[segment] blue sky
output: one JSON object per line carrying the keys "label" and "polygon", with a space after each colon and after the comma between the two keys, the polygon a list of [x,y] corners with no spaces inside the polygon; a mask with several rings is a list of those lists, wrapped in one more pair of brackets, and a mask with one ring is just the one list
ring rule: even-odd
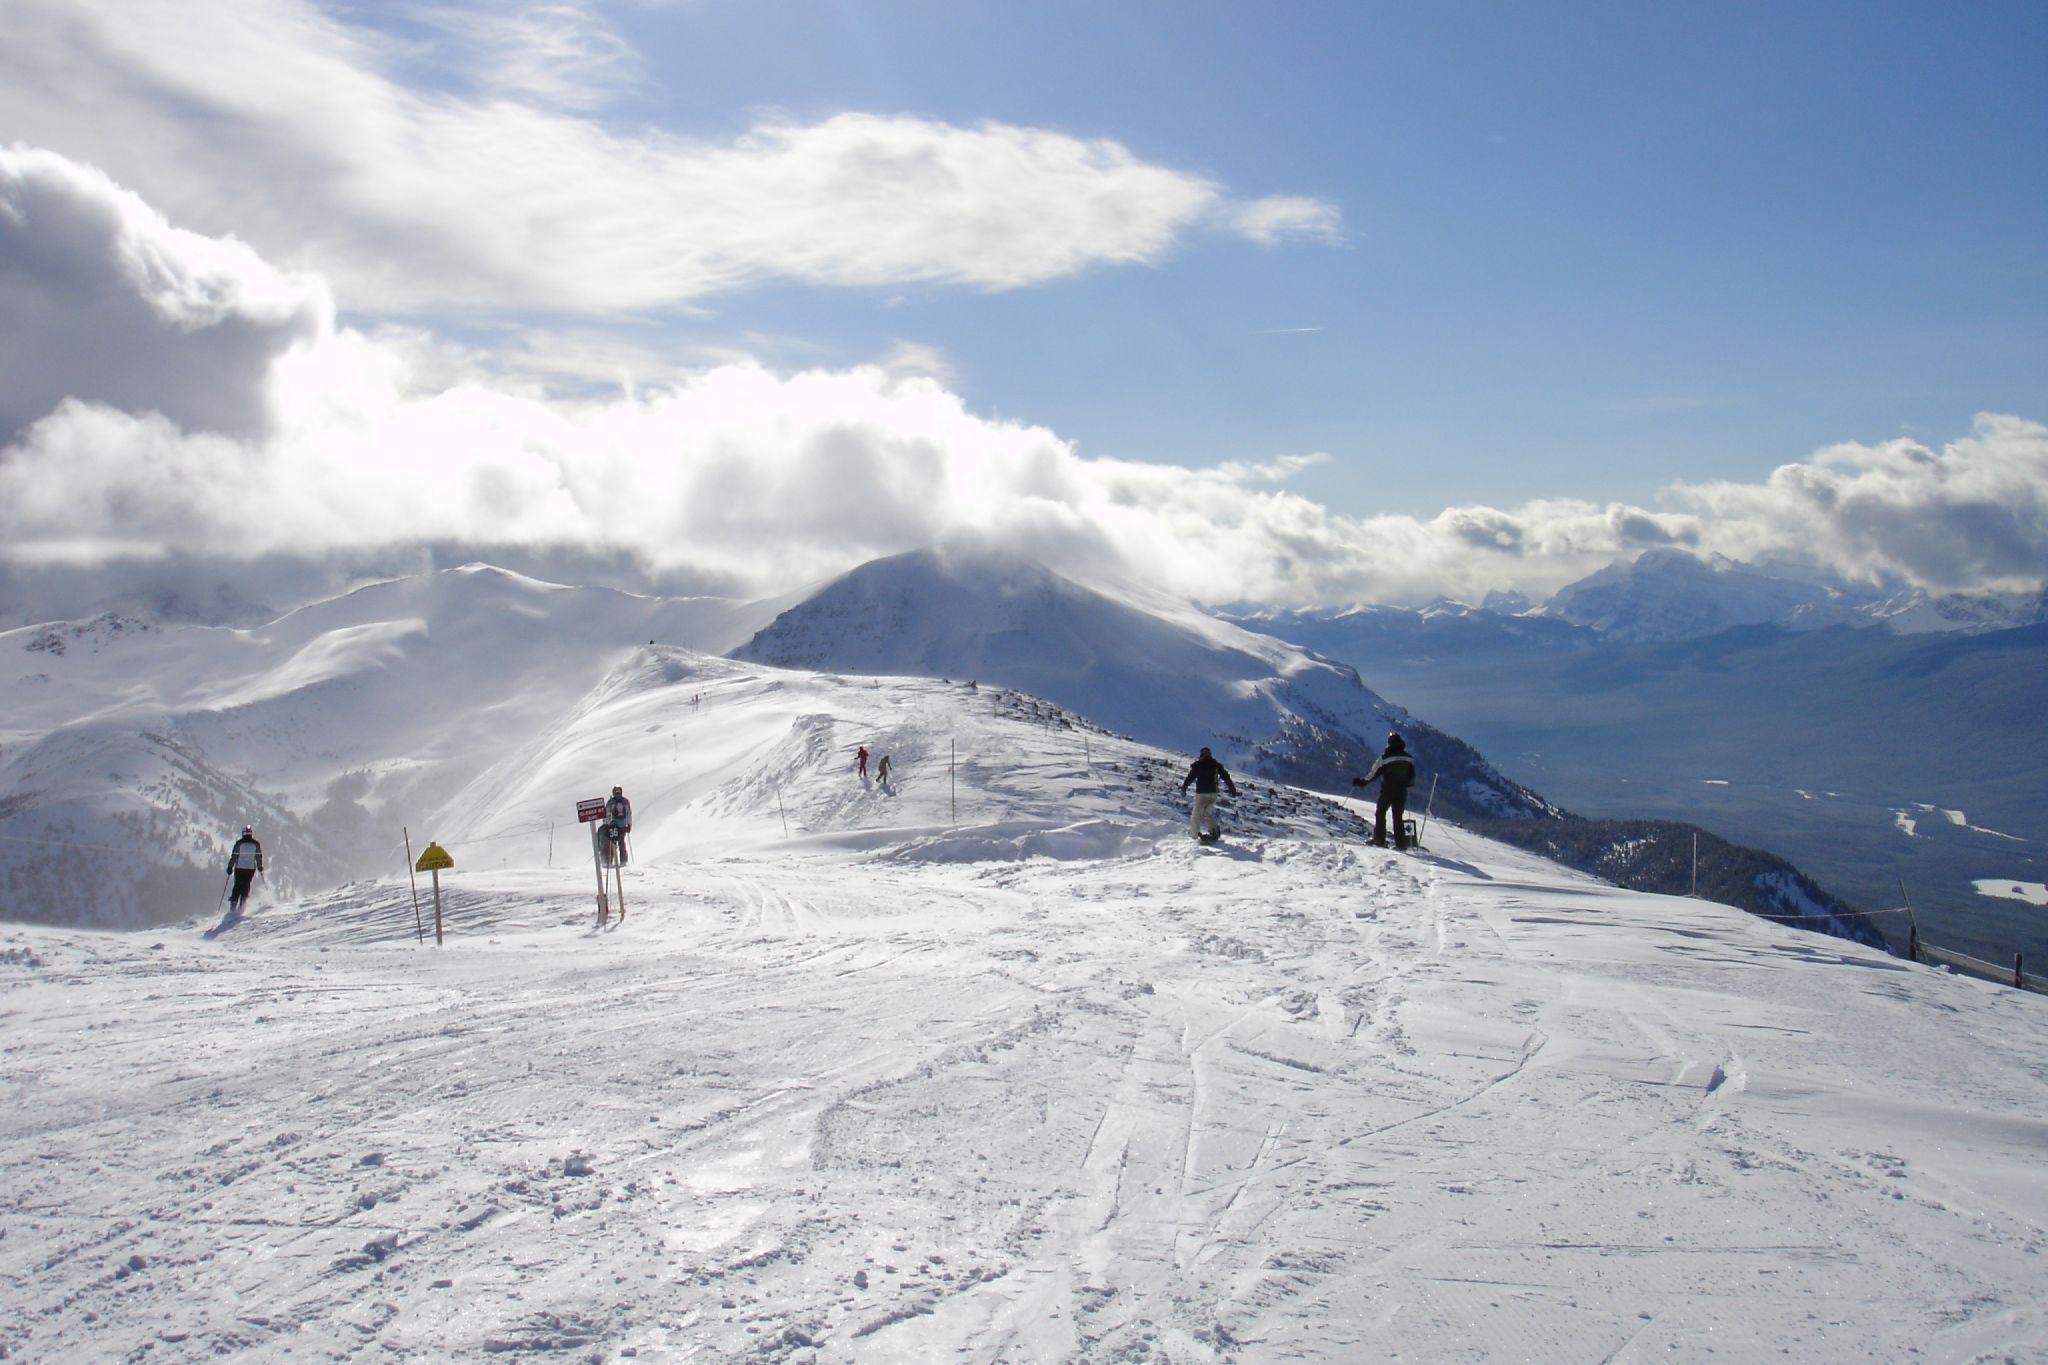
{"label": "blue sky", "polygon": [[704,333],[740,324],[859,357],[895,335],[941,347],[975,404],[1048,423],[1094,453],[1197,463],[1326,450],[1334,459],[1300,483],[1335,508],[1431,513],[1453,502],[1563,495],[1650,500],[1666,481],[1756,477],[1832,441],[1954,434],[1979,410],[2048,413],[2048,6],[2028,5],[951,4],[765,3],[623,9],[617,23],[646,61],[646,83],[609,114],[712,135],[737,132],[763,107],[815,118],[846,109],[1008,122],[1118,140],[1146,159],[1213,176],[1241,194],[1312,194],[1341,208],[1341,246],[1196,242],[1154,267],[1101,270],[1024,291],[774,290],[720,301]]}
{"label": "blue sky", "polygon": [[[665,584],[770,591],[961,532],[996,536],[1072,572],[1142,579],[1206,601],[1418,601],[1511,588],[1536,595],[1657,545],[1892,587],[2039,589],[2048,557],[2048,9],[2038,4],[1477,5],[550,0],[393,6],[348,0],[13,0],[0,73],[0,571],[259,552],[380,565],[515,546],[641,564]],[[253,536],[188,491],[227,465],[264,509]],[[435,491],[394,515],[366,489],[425,476]]]}

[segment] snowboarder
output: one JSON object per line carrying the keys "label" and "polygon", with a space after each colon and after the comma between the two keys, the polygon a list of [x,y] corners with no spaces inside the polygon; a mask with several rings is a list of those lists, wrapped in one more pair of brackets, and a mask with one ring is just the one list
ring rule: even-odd
{"label": "snowboarder", "polygon": [[1204,842],[1211,842],[1220,837],[1220,827],[1214,815],[1219,793],[1219,782],[1234,798],[1237,794],[1234,781],[1221,763],[1214,759],[1209,748],[1203,747],[1184,778],[1180,788],[1184,794],[1192,783],[1196,791],[1190,810],[1190,831],[1192,836]]}
{"label": "snowboarder", "polygon": [[867,748],[863,745],[858,747],[857,756],[857,767],[859,777],[865,782],[868,775],[868,762],[869,754]]}
{"label": "snowboarder", "polygon": [[612,864],[622,866],[627,863],[627,837],[632,827],[632,810],[630,801],[623,794],[622,786],[615,785],[605,803],[606,824],[605,837],[608,841]]}
{"label": "snowboarder", "polygon": [[253,879],[265,868],[264,857],[260,843],[254,836],[252,827],[245,825],[240,836],[232,847],[226,870],[234,878],[229,900],[230,913],[239,914],[249,896]]}
{"label": "snowboarder", "polygon": [[1366,787],[1376,780],[1381,784],[1375,810],[1375,828],[1371,844],[1386,847],[1390,811],[1395,833],[1395,849],[1404,850],[1409,846],[1405,822],[1405,807],[1408,790],[1417,778],[1417,767],[1413,758],[1407,753],[1404,738],[1397,733],[1389,733],[1385,750],[1367,775],[1353,778],[1353,786]]}

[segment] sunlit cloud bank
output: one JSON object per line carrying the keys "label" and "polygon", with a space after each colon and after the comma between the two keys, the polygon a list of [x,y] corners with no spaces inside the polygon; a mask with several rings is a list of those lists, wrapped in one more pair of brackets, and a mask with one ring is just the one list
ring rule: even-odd
{"label": "sunlit cloud bank", "polygon": [[1569,500],[1452,508],[1432,518],[1343,516],[1289,490],[1288,479],[1326,456],[1273,454],[1199,471],[1090,455],[1051,429],[977,414],[947,385],[942,358],[913,345],[852,369],[779,372],[740,358],[597,400],[568,401],[501,380],[424,332],[372,333],[338,325],[320,280],[278,273],[245,246],[180,231],[110,181],[61,158],[19,150],[0,154],[0,350],[42,363],[0,367],[0,405],[14,432],[0,458],[0,559],[16,576],[55,564],[83,571],[170,565],[204,597],[197,561],[284,565],[404,565],[466,546],[642,571],[648,583],[700,582],[745,595],[791,589],[868,559],[971,533],[1084,577],[1125,579],[1211,602],[1258,600],[1283,606],[1416,601],[1512,587],[1539,597],[1619,557],[1666,545],[1745,560],[1802,560],[1818,572],[1944,588],[2036,584],[2048,559],[2048,428],[2015,417],[1983,416],[1969,434],[1937,449],[1908,442],[1831,447],[1760,482],[1675,488],[1661,510]]}
{"label": "sunlit cloud bank", "polygon": [[99,164],[185,225],[242,235],[276,260],[320,271],[352,309],[388,314],[459,308],[596,314],[676,306],[770,279],[840,286],[951,285],[999,291],[1067,277],[1094,267],[1160,262],[1190,233],[1220,230],[1262,243],[1339,238],[1337,207],[1302,195],[1240,201],[1209,177],[1146,162],[1115,141],[992,122],[966,127],[926,118],[845,112],[810,123],[768,116],[738,137],[706,141],[604,122],[597,106],[632,57],[583,6],[560,4],[502,13],[426,10],[447,39],[424,74],[420,47],[350,25],[306,0],[12,0],[0,56],[0,131]]}

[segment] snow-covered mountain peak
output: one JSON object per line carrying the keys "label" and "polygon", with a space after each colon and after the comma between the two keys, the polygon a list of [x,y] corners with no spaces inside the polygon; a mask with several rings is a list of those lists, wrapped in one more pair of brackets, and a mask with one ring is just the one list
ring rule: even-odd
{"label": "snow-covered mountain peak", "polygon": [[1539,814],[1549,807],[1501,775],[1463,743],[1430,727],[1365,687],[1354,670],[1282,641],[1213,617],[1189,604],[1161,601],[1136,590],[1087,588],[1028,561],[921,553],[879,560],[855,569],[786,611],[731,656],[788,667],[837,672],[977,680],[1029,692],[1123,734],[1186,753],[1210,746],[1228,761],[1311,787],[1336,790],[1369,767],[1390,728],[1400,728],[1427,768],[1441,776],[1450,808],[1497,814]]}
{"label": "snow-covered mountain peak", "polygon": [[1587,627],[1615,641],[1654,642],[1700,638],[1741,626],[1771,624],[1795,631],[1877,623],[1898,634],[1933,632],[1984,633],[2048,621],[2048,590],[1952,593],[1844,582],[1792,564],[1745,564],[1717,555],[1702,557],[1681,549],[1661,547],[1610,565],[1563,588],[1534,613]]}
{"label": "snow-covered mountain peak", "polygon": [[1745,625],[1776,623],[1811,627],[1852,621],[1860,599],[1838,587],[1777,576],[1717,555],[1704,558],[1676,548],[1660,547],[1629,561],[1612,564],[1558,591],[1539,613],[1593,629],[1615,640],[1652,641],[1694,638]]}

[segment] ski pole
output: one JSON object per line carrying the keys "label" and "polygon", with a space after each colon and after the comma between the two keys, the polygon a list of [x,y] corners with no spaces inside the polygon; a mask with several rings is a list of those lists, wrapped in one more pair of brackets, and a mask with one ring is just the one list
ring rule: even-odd
{"label": "ski pole", "polygon": [[1433,802],[1439,775],[1433,775],[1429,798],[1425,813],[1422,830],[1417,836],[1417,843],[1421,843],[1422,833],[1425,833],[1433,811]]}
{"label": "ski pole", "polygon": [[226,875],[220,900],[216,907],[217,913],[224,907],[229,889],[233,879],[233,873],[231,869]]}

